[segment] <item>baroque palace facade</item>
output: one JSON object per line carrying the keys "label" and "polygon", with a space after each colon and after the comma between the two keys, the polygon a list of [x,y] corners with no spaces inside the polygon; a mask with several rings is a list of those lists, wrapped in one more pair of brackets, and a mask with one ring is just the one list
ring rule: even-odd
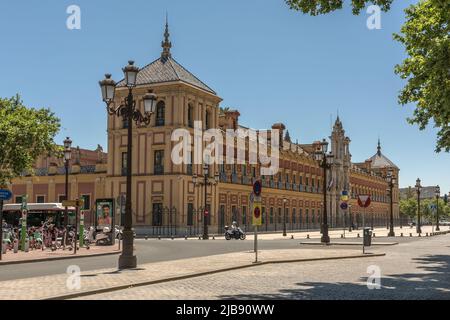
{"label": "baroque palace facade", "polygon": [[[133,223],[139,233],[156,234],[174,234],[197,233],[202,225],[205,192],[203,186],[193,185],[192,176],[197,173],[200,181],[203,176],[202,165],[174,164],[171,159],[172,149],[176,143],[171,141],[173,129],[184,128],[194,133],[194,121],[203,121],[203,129],[216,128],[223,130],[243,128],[239,122],[240,113],[236,110],[224,110],[219,107],[221,100],[217,93],[184,68],[172,57],[167,24],[160,57],[140,70],[134,94],[138,107],[143,108],[142,98],[151,88],[158,97],[156,109],[149,127],[135,127],[133,132],[133,167],[132,200]],[[307,144],[292,143],[283,124],[277,123],[271,128],[280,130],[282,141],[280,149],[280,170],[276,175],[261,177],[259,165],[241,164],[212,165],[210,169],[211,178],[218,172],[219,183],[207,187],[206,198],[211,233],[222,233],[223,227],[234,220],[248,229],[251,225],[251,208],[250,197],[253,181],[261,178],[263,185],[262,201],[263,217],[263,230],[281,230],[284,219],[284,208],[286,213],[288,229],[312,229],[320,227],[323,204],[323,172],[313,157],[318,142]],[[389,214],[389,203],[388,184],[385,178],[389,169],[397,179],[393,192],[394,216],[397,222],[399,218],[398,197],[398,180],[399,168],[382,154],[380,143],[375,155],[362,163],[351,162],[350,141],[338,116],[330,136],[331,150],[335,156],[327,183],[330,227],[344,227],[351,223],[361,226],[363,209],[357,206],[357,194],[371,194],[373,203],[366,211],[366,224],[386,225]],[[69,199],[85,198],[85,209],[92,212],[85,217],[88,225],[93,221],[96,199],[112,198],[116,202],[116,225],[120,221],[124,208],[126,188],[126,173],[127,127],[120,117],[107,116],[108,138],[108,152],[104,153],[100,146],[93,151],[76,148],[70,166]],[[28,195],[28,202],[61,202],[64,197],[64,168],[62,160],[49,157],[43,157],[37,160],[33,175],[25,175],[12,181],[13,202],[21,202],[21,195]],[[340,210],[340,200],[342,191],[348,191],[350,198],[350,210]],[[115,102],[119,103],[128,93],[122,81],[117,86]]]}

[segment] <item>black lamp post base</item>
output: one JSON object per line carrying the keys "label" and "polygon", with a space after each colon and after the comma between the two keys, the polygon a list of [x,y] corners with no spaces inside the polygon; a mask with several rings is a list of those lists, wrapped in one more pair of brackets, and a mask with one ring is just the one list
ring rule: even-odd
{"label": "black lamp post base", "polygon": [[209,236],[207,235],[203,235],[202,239],[205,240],[209,240]]}
{"label": "black lamp post base", "polygon": [[122,253],[119,258],[119,269],[132,269],[137,267],[137,259],[135,255],[134,254],[134,243],[133,231],[129,230],[123,230],[123,248]]}
{"label": "black lamp post base", "polygon": [[436,228],[436,231],[440,231],[440,227],[438,225]]}
{"label": "black lamp post base", "polygon": [[128,269],[133,269],[137,267],[137,260],[136,256],[132,255],[131,256],[122,254],[119,258],[119,264],[118,268],[119,270]]}
{"label": "black lamp post base", "polygon": [[395,237],[395,232],[394,231],[390,231],[388,234],[388,237]]}
{"label": "black lamp post base", "polygon": [[327,235],[323,235],[321,238],[321,243],[328,244],[330,243],[330,237]]}

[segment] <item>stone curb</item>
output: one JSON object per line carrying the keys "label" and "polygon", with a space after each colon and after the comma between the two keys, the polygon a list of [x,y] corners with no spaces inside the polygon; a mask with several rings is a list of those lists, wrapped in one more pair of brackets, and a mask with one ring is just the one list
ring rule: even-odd
{"label": "stone curb", "polygon": [[213,270],[192,274],[171,277],[163,279],[154,280],[111,287],[82,292],[51,297],[40,299],[43,300],[64,300],[77,298],[92,295],[128,289],[162,283],[175,281],[204,276],[219,273],[247,268],[264,265],[300,262],[324,261],[329,260],[364,258],[379,257],[387,255],[384,253],[372,254],[371,252],[363,255],[344,256],[317,258],[295,259],[279,260],[269,261],[247,264],[226,268]]}
{"label": "stone curb", "polygon": [[58,257],[51,257],[40,259],[31,260],[7,261],[0,261],[0,266],[6,265],[25,264],[31,263],[46,262],[60,260],[64,260],[82,258],[95,257],[111,255],[119,254],[122,252],[120,251],[113,251],[115,252],[110,252],[94,254],[82,255],[74,255]]}

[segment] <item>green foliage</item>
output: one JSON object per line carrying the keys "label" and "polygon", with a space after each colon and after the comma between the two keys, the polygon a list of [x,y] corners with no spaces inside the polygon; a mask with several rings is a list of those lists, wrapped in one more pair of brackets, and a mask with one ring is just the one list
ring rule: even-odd
{"label": "green foliage", "polygon": [[58,147],[54,144],[53,139],[58,132],[60,127],[60,120],[48,109],[42,109],[28,108],[24,106],[18,95],[16,97],[9,99],[0,98],[0,185],[4,185],[12,180],[12,178],[19,176],[25,171],[31,172],[34,163],[38,156],[48,153],[53,154],[58,151]]}
{"label": "green foliage", "polygon": [[411,219],[415,219],[415,218],[417,214],[417,203],[416,199],[412,198],[408,198],[408,199],[401,200],[399,204],[400,209],[400,213],[403,215],[410,217]]}
{"label": "green foliage", "polygon": [[[408,56],[403,62],[395,67],[395,73],[408,82],[401,91],[398,98],[400,105],[412,103],[416,105],[413,116],[407,120],[411,124],[418,124],[420,130],[424,130],[432,120],[435,127],[439,129],[437,136],[436,152],[446,151],[450,153],[450,25],[450,0],[419,0],[417,4],[412,5],[405,10],[406,16],[406,21],[402,27],[400,34],[394,34],[394,39],[398,41],[404,45]],[[344,0],[285,0],[291,9],[315,16],[321,14],[326,14],[342,8]],[[353,14],[359,14],[364,7],[371,4],[379,5],[384,12],[389,10],[393,0],[352,0]]]}
{"label": "green foliage", "polygon": [[[314,16],[322,14],[326,14],[339,9],[342,9],[344,1],[342,0],[319,0],[315,1],[309,0],[285,0],[291,9],[307,13]],[[362,9],[364,9],[366,5],[374,4],[372,5],[379,5],[383,11],[388,11],[393,0],[352,0],[352,12],[356,15],[360,13]]]}
{"label": "green foliage", "polygon": [[[406,199],[400,200],[400,213],[409,217],[413,220],[416,220],[417,216],[417,198],[410,198]],[[436,199],[423,199],[420,206],[421,210],[421,215],[424,219],[424,221],[432,221],[434,224],[436,217],[436,210],[431,208],[432,206],[436,205]],[[442,219],[450,216],[450,204],[445,204],[444,200],[440,198],[439,203],[439,215],[440,219]]]}
{"label": "green foliage", "polygon": [[450,0],[422,0],[417,4],[405,9],[407,20],[401,29],[401,34],[395,34],[394,38],[405,46],[408,56],[401,65],[396,66],[395,71],[403,79],[407,79],[407,84],[400,93],[399,103],[403,105],[413,102],[417,104],[413,117],[407,120],[412,124],[418,124],[421,131],[425,129],[432,118],[435,126],[439,128],[436,151],[440,152],[444,148],[446,152],[450,152],[450,35]]}

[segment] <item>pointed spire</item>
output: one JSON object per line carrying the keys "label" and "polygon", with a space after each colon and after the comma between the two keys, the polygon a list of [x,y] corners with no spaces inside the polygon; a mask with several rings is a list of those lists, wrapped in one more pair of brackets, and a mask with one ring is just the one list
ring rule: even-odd
{"label": "pointed spire", "polygon": [[378,142],[377,153],[378,156],[381,156],[381,145],[380,138],[378,138]]}
{"label": "pointed spire", "polygon": [[165,60],[171,57],[170,48],[171,50],[172,45],[169,39],[170,36],[168,22],[168,15],[166,12],[166,20],[164,37],[164,41],[162,42],[162,46],[163,50],[161,54],[161,58]]}

